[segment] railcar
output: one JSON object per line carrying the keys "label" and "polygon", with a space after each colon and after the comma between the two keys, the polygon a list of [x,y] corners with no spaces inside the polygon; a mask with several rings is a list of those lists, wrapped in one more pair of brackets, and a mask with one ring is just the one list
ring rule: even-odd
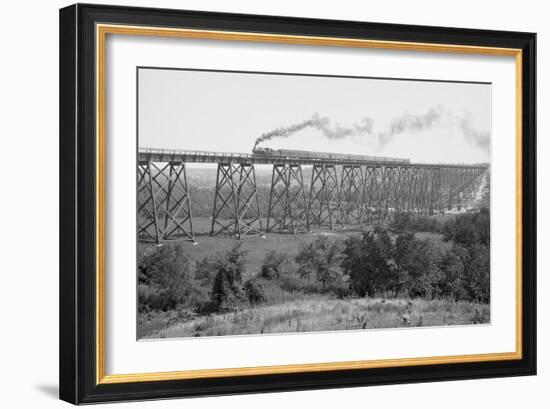
{"label": "railcar", "polygon": [[362,155],[346,154],[334,153],[318,152],[299,150],[280,149],[262,148],[253,148],[253,155],[292,158],[317,159],[348,160],[372,162],[386,162],[393,163],[410,164],[410,159],[384,157],[380,156]]}

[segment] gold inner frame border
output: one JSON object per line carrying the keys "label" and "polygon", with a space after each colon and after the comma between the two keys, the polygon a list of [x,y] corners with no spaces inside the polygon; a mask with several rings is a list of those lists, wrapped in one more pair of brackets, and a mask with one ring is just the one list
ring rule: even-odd
{"label": "gold inner frame border", "polygon": [[[522,93],[522,49],[447,44],[425,43],[344,38],[227,31],[106,24],[96,24],[96,59],[95,63],[96,83],[96,298],[96,384],[107,384],[194,379],[275,374],[310,373],[328,371],[443,364],[518,360],[522,358]],[[389,359],[357,361],[329,362],[306,364],[248,367],[123,374],[105,374],[105,180],[105,43],[108,34],[119,35],[152,36],[250,42],[363,48],[410,51],[477,54],[515,57],[516,75],[515,85],[516,93],[516,294],[516,350],[512,352]]]}

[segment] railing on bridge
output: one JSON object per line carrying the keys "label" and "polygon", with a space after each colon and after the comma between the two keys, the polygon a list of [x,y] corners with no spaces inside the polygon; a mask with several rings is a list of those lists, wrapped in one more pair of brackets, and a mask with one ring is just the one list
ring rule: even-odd
{"label": "railing on bridge", "polygon": [[[140,241],[159,243],[166,240],[195,239],[189,191],[186,172],[186,163],[218,163],[210,234],[214,235],[223,234],[241,239],[248,234],[260,232],[296,233],[318,227],[331,229],[338,225],[383,222],[392,212],[401,211],[431,215],[456,207],[469,206],[487,166],[478,165],[426,164],[342,160],[318,158],[289,158],[250,154],[154,149],[140,149],[138,169],[138,236]],[[255,164],[273,164],[266,226],[263,225],[255,173]],[[304,165],[312,165],[311,180],[305,182],[302,170]]]}
{"label": "railing on bridge", "polygon": [[[348,159],[328,158],[311,156],[301,157],[297,155],[290,156],[259,154],[202,151],[192,150],[160,149],[152,148],[140,148],[138,154],[138,161],[143,163],[154,162],[172,162],[195,163],[226,163],[261,164],[292,163],[304,165],[326,164],[337,165],[355,165],[376,164],[382,166],[394,166],[440,168],[474,168],[485,169],[487,165],[454,164],[438,163],[408,163],[400,162],[396,159],[392,160],[386,157],[369,157],[363,160],[355,159]],[[293,151],[298,153],[301,151]]]}

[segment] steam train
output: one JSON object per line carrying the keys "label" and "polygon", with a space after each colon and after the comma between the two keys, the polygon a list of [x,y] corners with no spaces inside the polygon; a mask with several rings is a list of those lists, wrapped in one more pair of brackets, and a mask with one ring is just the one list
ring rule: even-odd
{"label": "steam train", "polygon": [[409,159],[394,158],[377,156],[364,155],[344,154],[334,153],[316,152],[299,150],[277,149],[277,150],[269,148],[254,148],[252,152],[256,155],[275,157],[293,158],[320,159],[347,160],[371,162],[384,162],[406,164],[410,163]]}

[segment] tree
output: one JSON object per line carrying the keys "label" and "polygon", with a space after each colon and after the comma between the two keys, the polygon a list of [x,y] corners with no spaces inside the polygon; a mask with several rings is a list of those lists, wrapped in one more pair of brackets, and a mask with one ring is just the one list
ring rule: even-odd
{"label": "tree", "polygon": [[463,300],[467,299],[467,294],[465,286],[465,282],[466,278],[465,274],[468,261],[468,251],[463,245],[455,244],[442,258],[440,267],[441,271],[441,278],[438,284],[442,296],[450,297],[455,300]]}
{"label": "tree", "polygon": [[216,268],[216,274],[212,285],[211,298],[215,303],[219,312],[235,311],[244,300],[241,290],[242,277],[245,271],[245,252],[240,250],[241,242],[225,253],[218,262]]}
{"label": "tree", "polygon": [[411,233],[404,233],[398,235],[395,241],[394,259],[397,272],[396,276],[397,280],[396,287],[397,292],[403,291],[407,293],[409,297],[420,297],[427,298],[435,296],[438,291],[437,283],[439,279],[440,272],[439,267],[440,253],[431,241],[427,240],[419,240]]}
{"label": "tree", "polygon": [[342,277],[340,269],[340,262],[341,252],[338,242],[330,240],[327,236],[321,236],[313,242],[301,248],[295,260],[298,265],[298,274],[303,278],[307,278],[309,288],[311,276],[315,275],[316,280],[320,282],[323,290],[327,290],[328,286],[335,282],[341,281]]}
{"label": "tree", "polygon": [[465,214],[459,215],[453,219],[445,223],[442,230],[445,241],[451,241],[465,246],[469,246],[477,244],[482,244],[488,246],[490,242],[490,214],[488,208],[481,208],[479,212],[471,214]]}
{"label": "tree", "polygon": [[381,228],[377,228],[372,231],[365,232],[360,236],[352,236],[346,239],[343,254],[343,259],[341,265],[344,271],[349,277],[350,287],[359,295],[363,297],[366,295],[373,297],[376,292],[388,290],[395,282],[395,264],[393,260],[393,245],[392,240],[387,230]]}
{"label": "tree", "polygon": [[489,247],[482,244],[476,244],[468,248],[468,262],[465,271],[465,275],[466,289],[471,300],[487,303],[490,301],[490,254]]}
{"label": "tree", "polygon": [[286,253],[279,252],[276,250],[271,250],[267,252],[265,257],[262,263],[260,274],[262,277],[267,279],[280,278],[284,268],[285,263],[288,261],[288,257]]}
{"label": "tree", "polygon": [[295,260],[298,265],[298,274],[302,279],[307,278],[307,287],[309,292],[311,280],[311,276],[315,274],[317,261],[316,261],[319,257],[313,243],[309,243],[311,244],[302,247],[299,252],[295,258]]}
{"label": "tree", "polygon": [[163,302],[156,305],[163,305],[162,309],[173,309],[180,305],[191,305],[193,297],[197,295],[196,285],[191,273],[191,266],[188,258],[185,253],[183,243],[176,243],[174,244],[165,244],[158,248],[154,252],[143,257],[139,267],[141,279],[141,283],[151,287],[151,293],[155,293],[158,298],[163,298]]}

